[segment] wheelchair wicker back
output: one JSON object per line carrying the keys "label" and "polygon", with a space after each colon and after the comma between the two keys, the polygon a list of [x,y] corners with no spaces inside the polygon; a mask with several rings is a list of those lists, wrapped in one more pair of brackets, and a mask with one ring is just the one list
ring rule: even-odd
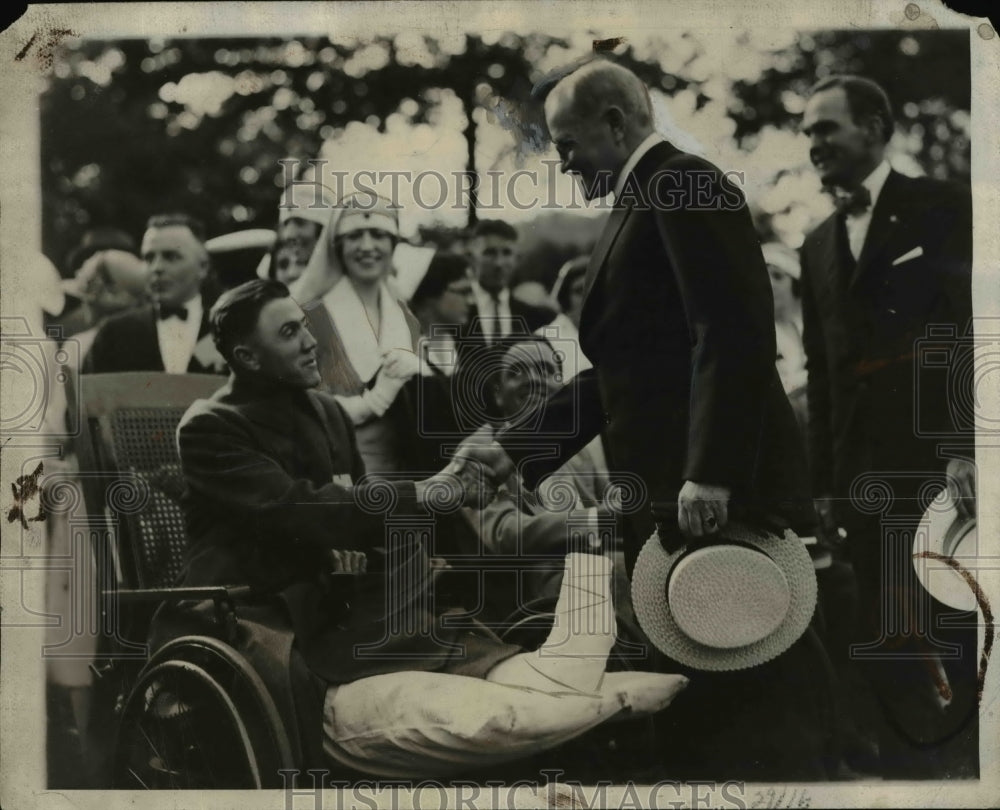
{"label": "wheelchair wicker back", "polygon": [[192,401],[209,396],[224,382],[216,375],[169,375],[161,373],[124,373],[81,376],[78,403],[84,423],[76,445],[87,510],[104,529],[94,533],[104,624],[101,679],[114,692],[115,740],[104,778],[111,787],[141,789],[282,787],[280,769],[293,767],[292,750],[275,705],[263,682],[239,653],[219,638],[190,636],[167,643],[147,662],[144,643],[152,610],[160,603],[183,600],[214,600],[219,611],[230,615],[236,588],[170,588],[181,574],[187,542],[180,500],[184,487],[175,440],[176,427]]}

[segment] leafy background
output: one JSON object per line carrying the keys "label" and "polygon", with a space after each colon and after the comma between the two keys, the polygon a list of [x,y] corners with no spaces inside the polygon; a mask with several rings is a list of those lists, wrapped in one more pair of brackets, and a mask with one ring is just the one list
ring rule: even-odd
{"label": "leafy background", "polygon": [[[522,277],[550,281],[564,259],[590,249],[606,207],[576,205],[572,182],[544,165],[556,157],[547,144],[538,108],[529,102],[530,89],[546,72],[588,53],[599,33],[576,30],[562,35],[514,32],[468,33],[437,37],[389,32],[369,38],[75,40],[59,51],[41,101],[43,221],[43,250],[67,274],[66,256],[89,227],[114,224],[138,238],[150,213],[182,209],[203,219],[210,236],[250,227],[273,227],[286,174],[279,160],[321,158],[334,170],[474,172],[483,183],[523,168],[538,171],[539,183],[522,188],[550,204],[515,207],[501,194],[492,210],[451,203],[433,210],[403,203],[403,231],[415,241],[447,241],[479,216],[512,221],[522,231]],[[615,57],[638,73],[651,88],[660,130],[682,147],[698,151],[725,168],[741,171],[762,239],[777,238],[795,248],[829,206],[808,163],[806,139],[796,131],[806,91],[815,80],[831,73],[857,72],[881,82],[893,101],[898,122],[889,157],[901,172],[969,181],[971,127],[968,31],[689,31],[658,32],[617,46]]]}

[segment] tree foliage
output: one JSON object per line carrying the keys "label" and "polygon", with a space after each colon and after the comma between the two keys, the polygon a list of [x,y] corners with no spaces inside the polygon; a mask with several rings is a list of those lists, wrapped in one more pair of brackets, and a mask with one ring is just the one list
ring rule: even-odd
{"label": "tree foliage", "polygon": [[[542,76],[539,66],[551,54],[570,53],[571,42],[555,36],[507,32],[499,35],[466,34],[437,38],[403,33],[342,41],[325,37],[294,38],[71,41],[59,55],[40,104],[43,210],[43,249],[65,272],[64,258],[87,228],[111,224],[138,235],[150,213],[182,209],[204,220],[211,235],[245,227],[272,227],[283,178],[279,160],[313,158],[351,122],[360,121],[382,131],[389,116],[404,111],[411,123],[432,122],[441,89],[450,90],[463,103],[467,170],[476,172],[477,107],[507,120],[513,150],[544,149],[544,128],[537,105],[528,102],[532,85]],[[798,113],[796,102],[815,79],[829,72],[862,71],[884,84],[896,104],[902,126],[922,167],[931,174],[968,178],[969,166],[968,32],[804,32],[792,46],[767,53],[758,76],[723,79],[727,114],[735,124],[733,139],[740,148],[751,145],[767,125],[793,129]],[[710,90],[704,71],[664,67],[659,44],[627,43],[615,55],[651,86],[670,95],[692,89],[696,94],[695,115],[720,89]],[[692,34],[680,34],[695,54],[705,50]]]}

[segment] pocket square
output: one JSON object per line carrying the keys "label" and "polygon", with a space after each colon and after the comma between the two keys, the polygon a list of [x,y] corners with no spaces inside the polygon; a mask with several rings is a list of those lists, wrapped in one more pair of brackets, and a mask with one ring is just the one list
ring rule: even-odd
{"label": "pocket square", "polygon": [[892,261],[892,266],[896,266],[916,258],[922,256],[924,252],[922,246],[918,246]]}

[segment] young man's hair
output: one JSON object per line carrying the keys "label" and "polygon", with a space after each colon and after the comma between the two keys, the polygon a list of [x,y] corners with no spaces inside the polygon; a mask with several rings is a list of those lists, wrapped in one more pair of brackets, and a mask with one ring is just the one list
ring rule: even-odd
{"label": "young man's hair", "polygon": [[273,279],[255,279],[224,292],[215,303],[210,312],[209,319],[213,339],[217,348],[232,369],[236,369],[233,360],[233,352],[236,346],[250,335],[256,326],[262,308],[270,301],[288,297],[290,290],[282,283]]}
{"label": "young man's hair", "polygon": [[468,277],[469,269],[469,262],[465,257],[454,254],[448,254],[438,251],[432,258],[425,275],[412,295],[411,306],[418,306],[425,301],[439,299],[450,284]]}
{"label": "young man's hair", "polygon": [[556,365],[561,368],[561,360],[552,343],[546,335],[531,333],[529,334],[511,334],[496,341],[493,348],[496,352],[496,369],[498,373],[501,369],[504,360],[514,347],[522,344],[539,343],[549,347],[556,355]]}
{"label": "young man's hair", "polygon": [[516,229],[508,223],[501,220],[491,219],[485,219],[478,222],[473,232],[473,238],[480,237],[495,236],[512,241],[516,241],[518,237]]}
{"label": "young man's hair", "polygon": [[162,228],[176,226],[182,226],[188,228],[197,241],[203,244],[206,238],[206,233],[203,224],[198,220],[186,214],[177,212],[179,213],[164,213],[156,214],[150,217],[147,222],[146,229]]}
{"label": "young man's hair", "polygon": [[890,101],[884,89],[873,80],[860,76],[843,74],[826,77],[813,85],[809,92],[810,97],[821,91],[838,88],[842,88],[845,93],[853,121],[857,124],[870,117],[876,117],[881,121],[883,142],[887,144],[895,130]]}

